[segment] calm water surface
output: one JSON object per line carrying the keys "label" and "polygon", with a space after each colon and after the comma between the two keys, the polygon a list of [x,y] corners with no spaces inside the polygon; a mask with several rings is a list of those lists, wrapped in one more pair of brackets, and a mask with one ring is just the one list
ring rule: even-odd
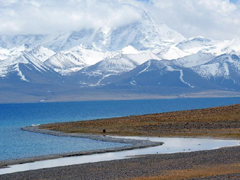
{"label": "calm water surface", "polygon": [[124,137],[127,138],[134,139],[149,140],[159,142],[164,142],[164,144],[160,146],[125,151],[105,153],[101,154],[85,155],[81,156],[67,157],[55,159],[39,161],[34,162],[30,163],[20,164],[10,166],[7,168],[0,169],[0,175],[3,174],[32,170],[56,167],[73,165],[78,164],[91,163],[95,162],[108,161],[120,159],[124,159],[133,157],[151,154],[164,154],[184,152],[190,152],[194,151],[205,150],[216,149],[221,147],[238,146],[239,144],[239,140],[222,140],[218,139],[186,138],[170,138],[134,137]]}
{"label": "calm water surface", "polygon": [[75,151],[98,149],[121,146],[121,144],[115,143],[108,143],[86,139],[62,137],[61,138],[52,136],[45,135],[26,132],[20,130],[21,127],[36,124],[42,124],[55,122],[59,122],[95,119],[131,115],[135,115],[173,111],[203,108],[210,107],[234,104],[240,103],[240,98],[204,98],[200,99],[178,99],[156,100],[107,101],[75,102],[53,103],[21,104],[0,104],[0,160],[14,159],[35,156]]}

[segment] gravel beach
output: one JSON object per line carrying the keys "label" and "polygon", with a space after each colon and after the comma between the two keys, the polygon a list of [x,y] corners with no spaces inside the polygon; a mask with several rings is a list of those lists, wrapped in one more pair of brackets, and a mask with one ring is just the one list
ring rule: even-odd
{"label": "gravel beach", "polygon": [[[200,170],[206,168],[209,170],[214,167],[223,166],[225,172],[218,172],[221,174],[207,177],[200,177],[196,178],[191,176],[186,179],[228,179],[231,177],[234,179],[240,179],[240,174],[233,172],[234,168],[231,168],[232,171],[227,171],[227,168],[224,168],[226,166],[230,167],[240,162],[240,147],[231,147],[229,148],[224,148],[216,150],[203,151],[187,153],[166,154],[156,155],[148,155],[143,157],[139,157],[130,159],[120,160],[105,162],[93,163],[78,165],[46,169],[3,175],[0,176],[0,180],[37,180],[41,179],[48,180],[103,180],[126,179],[141,179],[141,177],[147,177],[156,176],[156,179],[171,179],[166,175],[173,173],[176,171],[182,171],[192,169],[196,169]],[[238,166],[236,170],[240,170],[240,166]],[[170,178],[173,179],[182,179],[179,177],[177,178]]]}
{"label": "gravel beach", "polygon": [[[128,159],[119,160],[68,166],[8,174],[0,176],[0,180],[119,180],[123,179],[140,180],[162,180],[185,179],[199,180],[220,179],[240,179],[240,146],[230,147],[214,150],[191,152],[168,154],[162,154],[139,156]],[[240,104],[237,105],[225,106],[213,108],[156,114],[115,118],[94,121],[59,123],[55,124],[41,125],[41,133],[45,133],[53,135],[65,135],[61,133],[52,131],[57,131],[73,133],[91,133],[97,135],[92,137],[101,140],[106,137],[101,134],[103,128],[108,128],[108,135],[136,135],[161,137],[165,136],[176,137],[205,137],[230,138],[240,139]],[[136,142],[131,142],[130,148],[142,147],[147,144],[150,146],[149,142],[142,143]],[[32,127],[28,130],[35,132],[39,132],[38,128]],[[121,140],[115,140],[120,142]],[[112,141],[111,139],[106,139]]]}

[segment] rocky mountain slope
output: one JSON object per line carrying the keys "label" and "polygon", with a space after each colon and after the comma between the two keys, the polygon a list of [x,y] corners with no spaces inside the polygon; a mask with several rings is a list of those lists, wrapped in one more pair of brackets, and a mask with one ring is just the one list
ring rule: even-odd
{"label": "rocky mountain slope", "polygon": [[0,102],[12,102],[12,100],[7,100],[15,98],[17,102],[22,101],[20,97],[26,97],[26,102],[31,101],[54,100],[52,101],[65,100],[78,100],[82,98],[89,99],[88,97],[107,99],[110,94],[109,100],[116,95],[120,98],[125,97],[130,98],[135,95],[139,98],[147,96],[179,96],[191,93],[191,94],[205,92],[222,92],[235,93],[240,92],[240,42],[238,38],[230,41],[218,41],[201,37],[185,38],[179,33],[162,24],[157,24],[147,16],[141,22],[137,22],[114,28],[105,26],[97,29],[82,29],[78,31],[47,35],[17,35],[13,36],[5,35],[0,35],[0,90],[1,94],[0,98]]}

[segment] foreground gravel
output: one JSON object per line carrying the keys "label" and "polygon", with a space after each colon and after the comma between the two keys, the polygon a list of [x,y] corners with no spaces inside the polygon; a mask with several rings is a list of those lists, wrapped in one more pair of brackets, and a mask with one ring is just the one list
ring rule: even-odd
{"label": "foreground gravel", "polygon": [[[151,155],[129,159],[105,162],[93,163],[78,165],[46,169],[3,175],[0,176],[0,180],[37,180],[41,179],[48,180],[106,180],[125,179],[137,177],[144,177],[161,175],[164,171],[173,170],[180,170],[187,169],[200,166],[208,165],[227,164],[236,163],[240,162],[240,147],[231,147],[216,150],[202,151],[187,153],[167,154]],[[201,178],[193,178],[194,180],[203,179],[227,179],[231,178],[240,179],[240,173],[238,174],[231,174]]]}

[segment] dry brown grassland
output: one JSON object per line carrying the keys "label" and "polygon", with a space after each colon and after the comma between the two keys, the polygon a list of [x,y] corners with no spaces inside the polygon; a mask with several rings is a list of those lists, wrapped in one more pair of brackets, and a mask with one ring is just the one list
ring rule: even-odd
{"label": "dry brown grassland", "polygon": [[195,110],[181,111],[165,113],[131,116],[87,121],[72,122],[41,125],[40,128],[53,130],[70,133],[80,133],[103,134],[103,129],[107,129],[105,134],[109,135],[138,136],[169,136],[184,136],[182,137],[191,136],[195,137],[200,136],[210,137],[233,138],[240,138],[240,104],[236,105],[226,106]]}
{"label": "dry brown grassland", "polygon": [[[197,110],[193,110],[154,114],[136,116],[132,116],[86,121],[41,125],[40,128],[53,130],[70,133],[80,133],[103,134],[103,129],[107,129],[105,134],[110,135],[135,136],[147,136],[170,137],[174,136],[181,137],[205,137],[228,138],[233,138],[240,139],[240,104],[235,105],[218,107]],[[235,164],[222,164],[211,166],[205,166],[193,165],[191,169],[181,170],[170,170],[165,172],[161,172],[158,176],[134,178],[134,180],[162,180],[185,179],[200,177],[207,177],[209,176],[236,173],[240,173],[240,163]]]}

